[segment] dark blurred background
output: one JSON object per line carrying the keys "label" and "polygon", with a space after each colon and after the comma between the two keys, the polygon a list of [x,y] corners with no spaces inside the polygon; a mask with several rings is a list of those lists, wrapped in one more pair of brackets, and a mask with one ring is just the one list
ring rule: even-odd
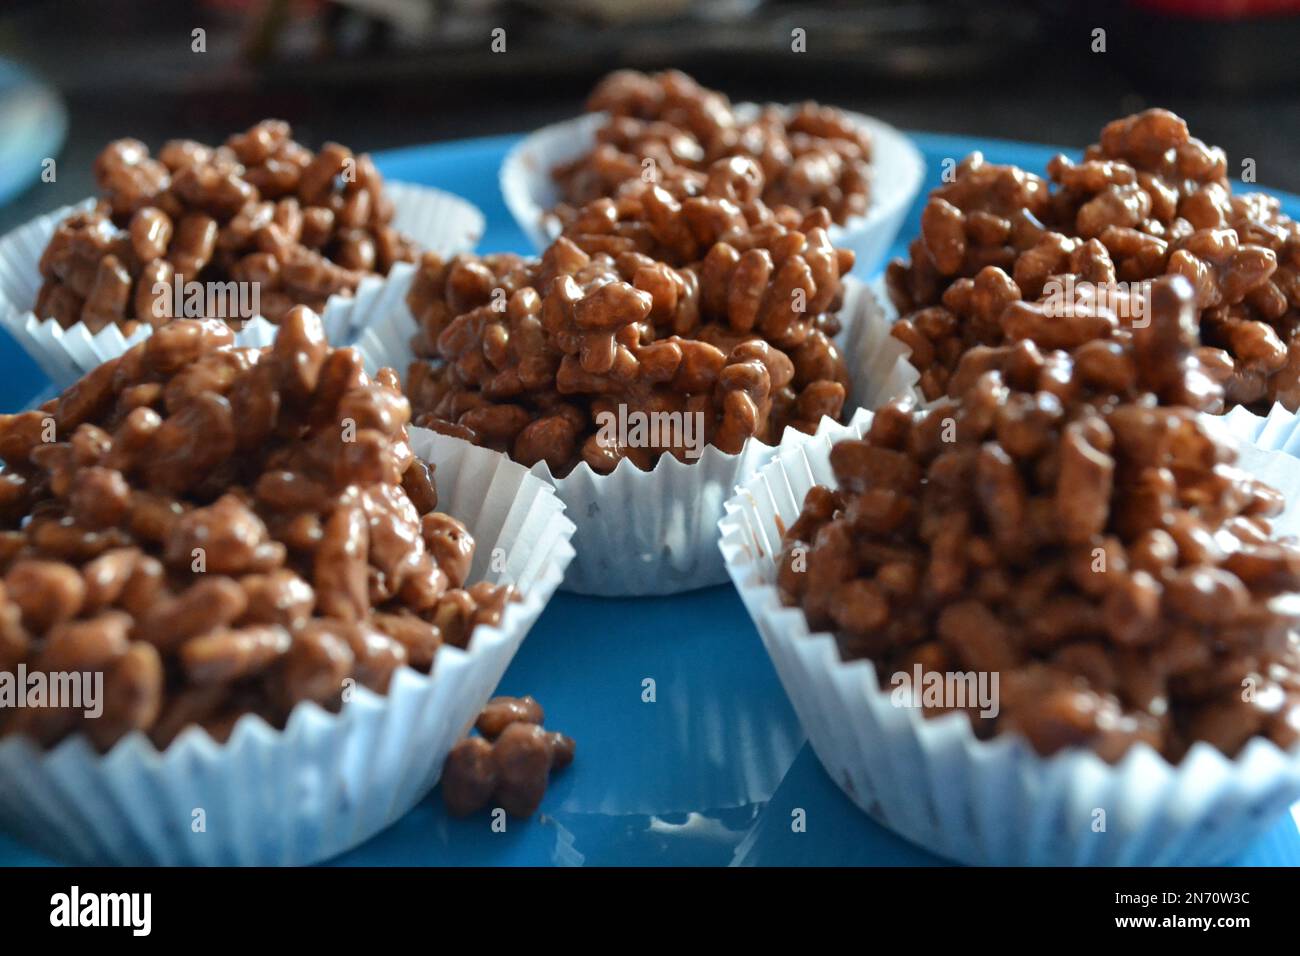
{"label": "dark blurred background", "polygon": [[[288,119],[309,146],[331,138],[363,150],[526,130],[577,113],[593,81],[613,67],[682,68],[737,99],[820,100],[876,115],[901,127],[1084,146],[1107,119],[1158,103],[1185,115],[1197,136],[1226,148],[1233,163],[1254,157],[1260,184],[1300,191],[1300,56],[1300,0],[1006,0],[826,0],[344,0],[2,0],[0,9],[0,110],[0,231],[92,192],[91,161],[106,141],[128,134],[157,146],[172,136],[217,141],[267,115]],[[58,157],[55,182],[38,183],[41,159]],[[792,52],[792,30],[804,30],[807,52]],[[202,30],[204,52],[194,51],[196,30]],[[1102,29],[1106,51],[1094,51]]]}

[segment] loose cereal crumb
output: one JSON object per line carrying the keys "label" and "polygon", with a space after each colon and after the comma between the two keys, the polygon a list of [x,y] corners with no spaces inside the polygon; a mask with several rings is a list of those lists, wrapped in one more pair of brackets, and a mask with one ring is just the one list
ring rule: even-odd
{"label": "loose cereal crumb", "polygon": [[453,816],[468,816],[487,806],[499,806],[512,816],[531,817],[540,805],[551,773],[565,769],[574,759],[575,745],[572,739],[558,732],[549,732],[542,727],[543,710],[531,696],[521,698],[497,697],[490,701],[475,724],[482,736],[467,737],[453,747],[444,765],[442,780],[443,801]]}

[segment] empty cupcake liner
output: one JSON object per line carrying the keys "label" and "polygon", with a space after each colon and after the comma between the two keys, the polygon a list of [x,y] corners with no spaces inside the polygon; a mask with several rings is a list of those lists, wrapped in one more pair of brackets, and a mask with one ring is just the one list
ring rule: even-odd
{"label": "empty cupcake liner", "polygon": [[[1300,795],[1300,748],[1284,751],[1265,739],[1254,739],[1234,760],[1201,742],[1175,767],[1148,746],[1134,747],[1118,765],[1108,765],[1090,751],[1071,750],[1044,759],[1021,738],[1008,734],[980,742],[962,713],[926,720],[919,709],[893,705],[869,661],[842,662],[831,633],[810,633],[801,609],[782,606],[773,583],[781,535],[796,519],[809,486],[833,483],[828,454],[834,441],[864,434],[872,415],[862,411],[847,425],[825,425],[812,440],[782,449],[727,502],[719,543],[729,571],[821,763],[838,786],[859,807],[888,828],[938,854],[967,863],[1006,865],[1104,865],[1215,864],[1229,859],[1270,826]],[[1240,465],[1286,492],[1291,505],[1277,523],[1279,531],[1300,531],[1300,476],[1293,460],[1275,451],[1242,443]],[[1215,419],[1226,432],[1241,436],[1240,420]]]}
{"label": "empty cupcake liner", "polygon": [[[629,461],[620,462],[613,472],[602,476],[582,462],[563,478],[554,477],[544,461],[533,466],[532,472],[552,483],[577,527],[574,542],[577,554],[563,585],[566,591],[603,596],[664,595],[726,582],[726,572],[716,548],[716,524],[732,488],[773,456],[776,447],[750,439],[738,454],[726,454],[709,445],[695,462],[686,463],[664,454],[651,472],[640,471]],[[854,379],[846,407],[875,406],[910,387],[917,374],[903,358],[907,349],[888,334],[888,324],[869,288],[851,277],[845,281],[843,328],[839,338]],[[415,357],[411,345],[418,323],[405,306],[371,313],[356,345],[371,371],[388,365],[404,375]],[[797,444],[809,436],[788,428],[779,445]],[[410,274],[389,280],[395,291],[409,288]]]}
{"label": "empty cupcake liner", "polygon": [[[0,324],[29,354],[58,387],[65,386],[147,337],[153,329],[145,324],[127,337],[115,324],[92,334],[82,322],[65,330],[57,321],[36,315],[32,309],[42,282],[39,270],[40,257],[59,224],[71,214],[94,208],[94,198],[34,219],[0,239]],[[483,233],[485,220],[478,208],[457,196],[427,187],[391,182],[384,188],[395,204],[394,226],[430,250],[448,254],[471,251]],[[327,301],[322,317],[329,340],[336,345],[350,344],[360,328],[351,323],[351,316],[363,313],[384,295],[385,276],[365,277],[353,296],[334,295]],[[242,345],[260,344],[275,327],[260,315],[247,322],[237,341]],[[408,264],[396,264],[390,274],[414,267]],[[350,304],[354,300],[363,300],[359,310]]]}
{"label": "empty cupcake liner", "polygon": [[250,714],[240,720],[227,743],[219,744],[198,727],[187,729],[162,753],[137,732],[101,757],[79,736],[43,752],[25,738],[0,739],[0,825],[52,855],[83,863],[143,864],[294,865],[320,861],[355,846],[397,820],[436,785],[449,748],[472,726],[528,631],[559,584],[572,555],[572,527],[553,488],[502,456],[420,429],[410,429],[415,453],[435,464],[440,508],[462,520],[478,541],[470,579],[514,583],[524,599],[508,607],[498,627],[477,627],[466,650],[443,646],[429,675],[402,667],[384,696],[359,687],[336,715],[310,703],[297,706],[283,731]]}
{"label": "empty cupcake liner", "polygon": [[[924,181],[925,163],[922,154],[903,133],[875,118],[849,112],[845,114],[873,136],[872,183],[868,214],[850,217],[844,225],[834,224],[828,234],[835,245],[853,250],[857,257],[855,272],[862,276],[871,275],[882,263]],[[538,129],[510,150],[500,170],[500,187],[508,209],[535,249],[541,252],[559,233],[559,223],[548,213],[561,200],[550,172],[557,166],[575,160],[593,147],[598,127],[608,118],[605,113],[591,113]],[[741,117],[758,113],[759,105],[750,103],[735,106]]]}

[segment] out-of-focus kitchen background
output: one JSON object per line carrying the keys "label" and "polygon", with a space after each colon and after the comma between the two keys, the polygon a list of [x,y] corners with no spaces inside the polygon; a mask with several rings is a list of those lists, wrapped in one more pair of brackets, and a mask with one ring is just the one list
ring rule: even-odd
{"label": "out-of-focus kitchen background", "polygon": [[[308,145],[331,139],[365,150],[531,129],[578,112],[593,81],[610,69],[679,67],[736,98],[789,101],[812,98],[879,116],[896,126],[1083,146],[1109,118],[1157,103],[1182,112],[1200,137],[1226,147],[1232,160],[1255,157],[1259,183],[1300,191],[1300,0],[717,0],[4,0],[0,19],[0,231],[94,191],[90,164],[102,145],[129,134],[155,147],[173,136],[215,141],[268,115],[286,118]],[[48,158],[58,161],[53,183],[41,181]]]}

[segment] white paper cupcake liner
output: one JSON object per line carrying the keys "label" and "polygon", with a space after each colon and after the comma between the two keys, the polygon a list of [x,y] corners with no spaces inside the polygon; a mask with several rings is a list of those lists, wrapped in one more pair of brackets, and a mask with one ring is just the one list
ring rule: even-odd
{"label": "white paper cupcake liner", "polygon": [[[162,753],[138,732],[101,757],[79,736],[43,752],[24,737],[0,739],[0,826],[55,856],[80,862],[124,864],[298,865],[320,861],[353,847],[397,820],[435,786],[449,748],[470,729],[528,631],[559,584],[572,555],[572,527],[551,487],[501,456],[421,429],[410,429],[415,452],[435,464],[440,508],[463,521],[478,542],[470,580],[505,581],[518,587],[524,599],[508,606],[499,627],[477,627],[466,650],[442,646],[429,676],[404,667],[395,674],[386,696],[359,687],[337,715],[310,703],[297,706],[282,732],[252,714],[241,719],[226,745],[219,745],[199,727],[186,730]],[[504,571],[491,571],[493,549],[504,555]],[[200,809],[205,829],[194,832]]]}
{"label": "white paper cupcake liner", "polygon": [[[582,462],[563,478],[553,476],[544,461],[533,466],[532,472],[552,483],[577,527],[574,542],[577,554],[563,585],[566,591],[603,596],[664,595],[726,582],[726,572],[716,548],[716,526],[724,502],[736,485],[774,455],[775,447],[751,439],[738,455],[726,454],[709,445],[695,462],[685,463],[665,454],[649,473],[624,460],[608,475],[599,475]],[[873,407],[909,386],[916,374],[902,358],[907,349],[889,335],[887,324],[872,293],[865,285],[849,277],[846,284],[841,343],[851,370],[865,369],[865,375],[854,372],[847,410],[862,405]],[[387,365],[404,376],[414,358],[411,341],[418,324],[405,306],[370,313],[356,345],[371,372]],[[412,276],[396,276],[388,282],[394,302],[403,298]],[[806,441],[804,434],[787,428],[780,446]]]}
{"label": "white paper cupcake liner", "polygon": [[1258,416],[1239,406],[1232,409],[1224,417],[1226,425],[1239,437],[1259,447],[1287,453],[1293,456],[1300,456],[1300,435],[1297,428],[1300,418],[1294,413],[1275,403],[1265,416]]}
{"label": "white paper cupcake liner", "polygon": [[910,362],[911,349],[889,332],[895,316],[881,282],[863,283],[850,277],[845,281],[844,326],[836,341],[844,356],[850,374],[850,387],[844,408],[846,421],[859,409],[874,410],[897,398],[910,397],[919,405],[925,402],[919,387],[920,374]]}
{"label": "white paper cupcake liner", "polygon": [[[872,134],[873,144],[871,196],[867,215],[851,216],[844,225],[834,224],[829,232],[832,243],[856,252],[855,273],[866,278],[881,265],[924,181],[925,165],[923,156],[905,135],[881,120],[848,111],[845,115]],[[591,113],[541,128],[512,148],[500,169],[500,187],[506,203],[516,221],[537,251],[544,249],[559,232],[559,225],[548,212],[561,200],[550,172],[557,166],[575,160],[593,147],[597,130],[607,117],[605,113]],[[736,113],[742,117],[758,113],[759,105],[748,103],[736,105]]]}
{"label": "white paper cupcake liner", "polygon": [[[967,863],[1010,865],[1103,865],[1216,864],[1241,851],[1300,797],[1300,747],[1286,752],[1258,737],[1231,761],[1210,745],[1199,742],[1176,767],[1147,746],[1136,747],[1118,764],[1110,767],[1090,751],[1072,750],[1042,759],[1020,738],[1010,735],[980,742],[962,713],[926,720],[919,709],[893,706],[870,661],[842,662],[831,633],[810,633],[801,609],[782,606],[773,583],[781,533],[797,519],[808,487],[833,483],[828,450],[840,438],[861,436],[872,416],[862,411],[847,426],[827,424],[812,440],[784,449],[727,502],[720,545],[730,573],[816,753],[829,775],[854,803],[888,828],[940,855]],[[1243,443],[1239,465],[1284,490],[1291,504],[1276,525],[1284,533],[1300,531],[1300,471],[1290,457]],[[1093,831],[1098,809],[1104,812],[1105,832]],[[1216,419],[1230,433],[1238,421]]]}
{"label": "white paper cupcake liner", "polygon": [[384,191],[394,204],[393,227],[415,241],[423,251],[431,251],[447,256],[472,251],[485,233],[486,217],[474,204],[458,195],[428,186],[385,179]]}
{"label": "white paper cupcake liner", "polygon": [[[93,208],[95,201],[90,199],[35,219],[0,239],[0,325],[18,341],[56,385],[62,388],[147,337],[152,331],[147,324],[126,337],[116,325],[92,334],[82,322],[64,330],[56,321],[32,312],[41,284],[38,261],[59,224],[71,214]],[[432,188],[390,181],[385,188],[395,205],[394,226],[417,241],[423,248],[448,255],[472,250],[483,233],[485,221],[482,212],[464,199]],[[360,328],[350,324],[352,299],[371,300],[382,296],[386,278],[374,275],[363,280],[353,296],[335,295],[328,300],[322,316],[330,343],[344,346],[353,340]],[[242,345],[261,344],[275,327],[259,315],[246,324],[237,341]],[[398,264],[390,273],[412,268],[409,264]]]}

